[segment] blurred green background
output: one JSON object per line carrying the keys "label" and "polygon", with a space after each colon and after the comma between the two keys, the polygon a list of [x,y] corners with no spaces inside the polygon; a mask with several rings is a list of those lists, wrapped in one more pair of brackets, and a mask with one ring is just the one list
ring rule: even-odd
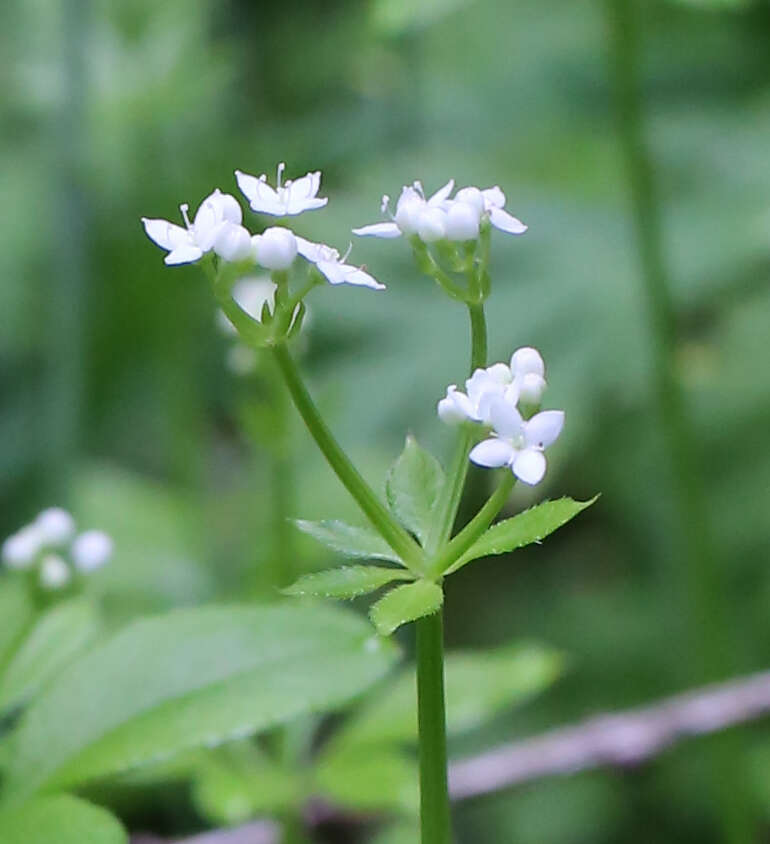
{"label": "blurred green background", "polygon": [[[5,536],[49,503],[67,503],[84,523],[109,530],[118,543],[115,561],[93,581],[115,624],[141,611],[228,597],[271,599],[294,574],[330,563],[324,551],[285,528],[285,516],[356,518],[354,509],[287,406],[274,409],[266,373],[242,379],[229,372],[207,285],[194,267],[168,269],[141,229],[140,215],[177,219],[179,202],[196,204],[216,186],[235,193],[233,169],[270,173],[285,159],[289,177],[320,167],[329,208],[296,219],[297,233],[347,248],[350,227],[378,220],[380,197],[419,177],[430,192],[453,176],[460,184],[501,185],[511,211],[531,226],[525,238],[494,237],[489,360],[504,360],[517,345],[537,345],[549,365],[549,405],[567,410],[567,425],[543,487],[515,495],[514,509],[543,496],[603,494],[599,504],[545,545],[467,567],[447,585],[448,645],[490,647],[518,639],[536,639],[567,652],[571,669],[551,692],[454,748],[457,754],[769,665],[770,523],[770,370],[767,352],[770,311],[770,5],[708,2],[596,2],[468,0],[286,0],[278,5],[222,0],[5,0],[0,11],[0,182],[5,213],[0,233],[0,527]],[[342,442],[378,486],[408,431],[445,459],[452,439],[435,417],[435,402],[467,369],[467,316],[414,270],[405,242],[361,240],[351,255],[389,286],[386,293],[326,286],[314,292],[302,356],[313,389]],[[770,835],[770,733],[761,722],[722,739],[685,743],[642,768],[539,782],[460,807],[456,822],[460,841],[580,844],[584,842],[767,840]],[[487,478],[478,472],[466,506],[482,496]]]}

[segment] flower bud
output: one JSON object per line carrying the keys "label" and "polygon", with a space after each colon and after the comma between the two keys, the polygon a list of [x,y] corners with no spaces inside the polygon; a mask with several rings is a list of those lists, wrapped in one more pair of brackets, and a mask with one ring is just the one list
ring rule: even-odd
{"label": "flower bud", "polygon": [[453,201],[446,212],[446,238],[452,241],[460,241],[475,240],[479,234],[480,214],[475,207],[465,202]]}
{"label": "flower bud", "polygon": [[54,590],[64,587],[71,579],[71,572],[69,567],[63,558],[58,555],[52,554],[48,554],[42,559],[39,576],[40,583],[44,588]]}
{"label": "flower bud", "polygon": [[445,239],[446,235],[446,227],[447,215],[441,208],[426,208],[419,216],[417,223],[417,234],[423,242],[429,243]]}
{"label": "flower bud", "polygon": [[69,541],[75,532],[75,522],[71,514],[62,508],[52,507],[41,512],[37,517],[34,524],[43,545],[50,546],[60,546]]}
{"label": "flower bud", "polygon": [[248,258],[251,254],[252,248],[251,235],[243,226],[232,223],[225,223],[217,235],[213,247],[216,254],[226,261],[239,261]]}
{"label": "flower bud", "polygon": [[79,535],[73,543],[71,552],[73,561],[77,569],[85,573],[89,573],[103,566],[111,557],[113,550],[113,543],[111,538],[104,532],[97,530],[90,530]]}
{"label": "flower bud", "polygon": [[452,425],[457,425],[472,419],[470,403],[467,396],[457,390],[455,385],[450,385],[447,389],[446,397],[440,400],[437,407],[438,416],[445,424]]}
{"label": "flower bud", "polygon": [[417,233],[418,223],[420,215],[425,207],[425,200],[417,194],[413,188],[405,188],[398,201],[394,218],[394,221],[404,235],[408,236]]}
{"label": "flower bud", "polygon": [[545,368],[543,360],[540,354],[536,349],[529,347],[523,347],[515,351],[511,359],[511,368],[516,376],[521,377],[528,374],[533,373],[544,377]]}
{"label": "flower bud", "polygon": [[2,561],[10,568],[21,570],[31,566],[41,549],[43,542],[38,530],[33,524],[21,529],[15,534],[6,539],[2,547]]}
{"label": "flower bud", "polygon": [[545,380],[541,375],[531,372],[523,376],[519,388],[519,399],[524,405],[537,407],[541,404],[543,395],[547,385]]}
{"label": "flower bud", "polygon": [[283,227],[272,227],[265,230],[264,234],[253,236],[252,241],[256,261],[265,268],[272,270],[285,270],[291,265],[297,254],[297,244],[295,236],[290,230]]}
{"label": "flower bud", "polygon": [[476,187],[466,187],[457,191],[455,197],[455,201],[464,203],[470,205],[476,210],[479,217],[484,213],[484,198],[480,189]]}

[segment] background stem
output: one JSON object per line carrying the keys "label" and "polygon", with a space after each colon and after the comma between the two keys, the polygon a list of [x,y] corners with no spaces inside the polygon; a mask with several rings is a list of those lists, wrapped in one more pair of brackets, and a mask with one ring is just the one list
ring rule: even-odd
{"label": "background stem", "polygon": [[[723,592],[722,573],[709,526],[707,497],[703,477],[698,464],[695,433],[687,411],[684,392],[676,371],[677,334],[676,317],[664,256],[660,209],[655,190],[651,160],[644,136],[644,115],[639,76],[639,27],[634,0],[606,0],[612,79],[615,90],[619,138],[628,180],[633,225],[649,319],[653,353],[653,380],[677,510],[682,562],[677,597],[689,622],[687,659],[698,683],[722,677],[730,667],[729,626],[720,596]],[[712,786],[719,803],[726,842],[754,841],[750,813],[735,746],[734,736],[719,737],[711,755]],[[666,579],[678,577],[676,571],[665,572]]]}
{"label": "background stem", "polygon": [[439,609],[437,613],[418,619],[416,625],[418,712],[419,734],[420,797],[421,811],[421,844],[447,844],[450,840],[449,797],[448,793],[443,651],[443,624],[442,613]]}

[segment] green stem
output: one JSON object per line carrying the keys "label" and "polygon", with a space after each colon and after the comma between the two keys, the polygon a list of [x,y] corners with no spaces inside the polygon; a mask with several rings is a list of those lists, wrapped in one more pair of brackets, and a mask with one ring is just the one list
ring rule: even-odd
{"label": "green stem", "polygon": [[486,366],[488,353],[487,348],[487,330],[483,304],[468,304],[469,316],[470,314],[472,347],[471,352],[471,374],[478,368],[482,368]]}
{"label": "green stem", "polygon": [[419,619],[416,624],[417,673],[421,825],[421,844],[450,844],[450,830],[444,688],[443,641],[443,624],[441,611]]}
{"label": "green stem", "polygon": [[429,565],[429,575],[435,577],[439,577],[449,569],[453,563],[461,557],[487,529],[505,504],[516,480],[514,476],[510,470],[506,470],[502,479],[496,490],[474,517],[440,552]]}
{"label": "green stem", "polygon": [[423,570],[424,556],[421,549],[410,535],[397,523],[360,474],[335,439],[321,416],[303,382],[294,362],[284,344],[278,344],[272,351],[297,409],[311,434],[333,470],[377,530],[410,569],[418,574]]}
{"label": "green stem", "polygon": [[[434,527],[426,545],[428,555],[435,554],[438,548],[444,545],[450,537],[462,496],[469,466],[468,456],[473,443],[473,432],[468,426],[464,426],[460,433],[449,468],[448,479],[442,492],[442,496],[436,508]],[[471,359],[470,370],[471,374],[478,368],[485,368],[487,360],[487,329],[483,304],[468,304],[471,329]]]}
{"label": "green stem", "polygon": [[[726,674],[733,649],[723,601],[724,587],[720,564],[706,516],[708,509],[706,488],[697,455],[694,428],[687,409],[684,391],[675,371],[677,343],[676,313],[665,263],[660,205],[656,194],[651,157],[645,139],[645,117],[639,78],[640,55],[639,26],[634,0],[606,0],[611,67],[615,91],[619,138],[627,175],[635,240],[636,239],[653,349],[653,377],[667,457],[671,469],[683,554],[683,565],[674,567],[674,576],[680,576],[678,604],[687,608],[682,617],[688,618],[691,657],[688,661],[697,682],[710,681]],[[712,786],[721,806],[724,840],[737,843],[755,840],[756,830],[743,773],[739,768],[737,738],[727,735],[715,739],[712,767]],[[668,584],[672,573],[664,573]]]}

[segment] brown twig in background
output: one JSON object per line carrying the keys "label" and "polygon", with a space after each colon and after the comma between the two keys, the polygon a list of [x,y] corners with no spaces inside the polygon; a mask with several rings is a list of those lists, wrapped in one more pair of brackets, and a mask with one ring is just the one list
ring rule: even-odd
{"label": "brown twig in background", "polygon": [[[649,706],[594,717],[574,726],[558,728],[528,739],[509,743],[473,757],[451,763],[449,770],[450,794],[455,801],[491,793],[525,782],[549,776],[569,774],[602,766],[634,766],[652,757],[678,741],[694,736],[708,734],[770,714],[770,671],[731,681],[712,685],[665,699]],[[177,844],[277,844],[280,835],[277,827],[269,822],[260,821],[235,829],[217,831],[185,839]],[[131,844],[166,844],[159,838],[135,837]]]}

